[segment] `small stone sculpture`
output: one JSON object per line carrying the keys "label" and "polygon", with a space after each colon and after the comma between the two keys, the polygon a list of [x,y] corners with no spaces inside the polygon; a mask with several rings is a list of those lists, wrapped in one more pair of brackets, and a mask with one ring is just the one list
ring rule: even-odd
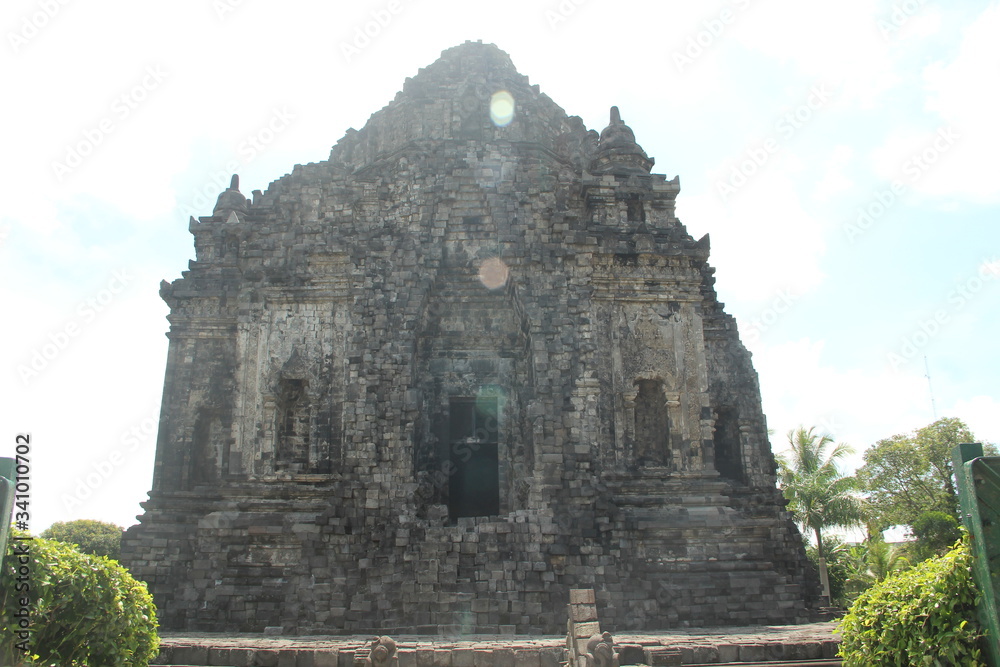
{"label": "small stone sculpture", "polygon": [[371,647],[368,658],[365,661],[366,667],[389,667],[396,652],[397,648],[396,643],[391,637],[385,636],[377,636],[372,639]]}
{"label": "small stone sculpture", "polygon": [[600,635],[596,634],[591,637],[587,644],[587,652],[585,656],[587,667],[618,667],[618,662],[614,653],[613,648],[614,641],[610,632],[604,632]]}

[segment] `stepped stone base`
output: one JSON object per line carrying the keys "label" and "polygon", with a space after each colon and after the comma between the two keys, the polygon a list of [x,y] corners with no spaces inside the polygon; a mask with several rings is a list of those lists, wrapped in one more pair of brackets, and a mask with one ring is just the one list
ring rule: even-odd
{"label": "stepped stone base", "polygon": [[[662,632],[615,634],[615,649],[620,657],[641,655],[643,663],[654,666],[765,662],[770,661],[835,660],[839,641],[833,622],[790,626],[757,626]],[[163,633],[160,657],[152,665],[181,665],[247,667],[355,667],[363,661],[372,637],[269,637],[261,634]],[[477,635],[461,637],[394,636],[398,647],[394,662],[396,667],[557,667],[566,661],[565,636],[516,636]],[[621,665],[636,664],[638,660],[622,661]]]}

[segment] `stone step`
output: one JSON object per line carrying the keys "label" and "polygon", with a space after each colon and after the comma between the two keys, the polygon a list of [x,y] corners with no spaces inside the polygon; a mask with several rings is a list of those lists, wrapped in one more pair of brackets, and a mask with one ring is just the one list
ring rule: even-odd
{"label": "stone step", "polygon": [[[778,667],[809,664],[819,667],[835,664],[838,644],[833,622],[794,626],[728,627],[651,632],[615,634],[615,648],[620,656],[623,652],[634,662],[641,653],[645,665],[743,665],[769,664]],[[162,632],[160,655],[150,665],[180,667],[356,667],[366,655],[370,637],[319,637],[265,636],[260,634],[182,633]],[[395,637],[399,648],[392,667],[557,667],[566,660],[564,636],[408,636]]]}

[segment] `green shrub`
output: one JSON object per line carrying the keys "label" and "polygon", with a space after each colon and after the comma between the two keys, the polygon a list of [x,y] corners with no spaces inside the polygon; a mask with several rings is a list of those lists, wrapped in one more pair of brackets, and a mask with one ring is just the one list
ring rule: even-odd
{"label": "green shrub", "polygon": [[119,560],[123,530],[120,526],[107,522],[85,519],[66,522],[56,522],[40,534],[40,537],[76,545],[82,553],[108,557],[113,560]]}
{"label": "green shrub", "polygon": [[[8,665],[22,659],[29,664],[65,667],[144,667],[157,655],[159,643],[154,603],[144,584],[136,581],[124,568],[107,558],[83,554],[71,545],[39,538],[21,541],[14,539],[16,532],[12,538],[0,572],[0,664]],[[33,662],[23,658],[23,637],[19,637],[22,593],[17,591],[19,568],[28,566],[30,574],[28,645]],[[27,544],[31,555],[26,564],[18,562],[17,548]]]}
{"label": "green shrub", "polygon": [[908,570],[890,576],[859,596],[841,622],[839,628],[842,638],[840,653],[846,666],[917,665],[956,665],[971,666],[984,665],[979,648],[979,639],[982,633],[976,617],[975,604],[977,596],[971,573],[972,558],[966,541],[960,541],[945,555],[927,560]]}

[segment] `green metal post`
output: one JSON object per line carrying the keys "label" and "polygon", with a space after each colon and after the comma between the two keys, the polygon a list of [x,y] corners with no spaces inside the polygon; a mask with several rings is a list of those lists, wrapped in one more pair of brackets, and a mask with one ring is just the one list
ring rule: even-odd
{"label": "green metal post", "polygon": [[0,456],[0,558],[6,555],[7,545],[10,529],[10,522],[14,500],[16,468],[14,459]]}
{"label": "green metal post", "polygon": [[1000,556],[1000,457],[983,457],[983,445],[966,443],[955,447],[952,456],[963,522],[971,537],[971,549],[973,557],[973,576],[981,596],[978,606],[978,614],[981,625],[987,632],[986,643],[988,663],[993,667],[1000,667],[1000,621],[997,610],[997,601],[1000,597],[1000,572],[998,568]]}

